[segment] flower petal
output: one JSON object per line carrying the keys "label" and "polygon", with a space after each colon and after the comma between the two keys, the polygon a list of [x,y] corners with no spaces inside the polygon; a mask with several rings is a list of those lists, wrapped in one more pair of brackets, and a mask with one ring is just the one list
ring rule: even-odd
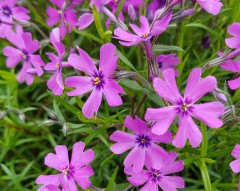
{"label": "flower petal", "polygon": [[116,54],[116,46],[110,43],[107,43],[102,46],[100,50],[100,56],[99,71],[102,71],[106,77],[110,76],[115,70],[117,65],[117,61],[119,54]]}
{"label": "flower petal", "polygon": [[78,30],[82,30],[86,28],[90,25],[91,25],[91,24],[94,20],[93,14],[89,13],[85,13],[83,14],[78,18],[78,22],[77,22],[76,26],[78,26]]}
{"label": "flower petal", "polygon": [[58,186],[60,183],[59,178],[59,174],[55,174],[57,175],[42,175],[38,176],[37,180],[36,178],[36,183],[39,184],[52,184]]}
{"label": "flower petal", "polygon": [[236,158],[240,158],[240,146],[238,143],[234,148],[231,154],[232,156]]}
{"label": "flower petal", "polygon": [[100,90],[94,89],[88,99],[85,103],[82,109],[83,115],[87,118],[92,118],[92,117],[94,114],[95,112],[96,114],[100,106],[102,99],[102,91]]}
{"label": "flower petal", "polygon": [[146,122],[137,117],[136,115],[134,120],[131,116],[127,116],[125,119],[124,124],[124,126],[132,131],[137,135],[144,135],[146,134],[148,130]]}
{"label": "flower petal", "polygon": [[222,126],[223,125],[223,121],[219,119],[220,117],[224,115],[224,111],[225,109],[224,105],[220,102],[214,101],[216,102],[212,102],[201,104],[196,104],[192,105],[191,114],[192,115],[199,120],[203,122],[208,126],[212,128],[218,128]]}
{"label": "flower petal", "polygon": [[228,81],[228,84],[231,89],[234,90],[240,87],[240,77],[237,78],[233,80]]}
{"label": "flower petal", "polygon": [[217,81],[215,77],[209,76],[205,78],[201,79],[202,68],[196,68],[192,70],[188,78],[187,86],[185,91],[184,98],[184,99],[187,104],[195,102],[206,94],[216,89],[217,85]]}
{"label": "flower petal", "polygon": [[155,90],[158,94],[160,96],[172,103],[174,104],[178,104],[182,99],[182,97],[179,92],[176,82],[175,77],[175,71],[172,69],[167,69],[162,72],[163,74],[163,80],[159,78],[155,78],[153,81],[153,86]]}
{"label": "flower petal", "polygon": [[161,135],[165,134],[170,126],[178,115],[178,111],[176,106],[169,106],[167,107],[155,109],[153,108],[148,108],[146,113],[145,115],[145,119],[148,121],[157,121],[152,127],[152,128],[151,132],[157,135]]}
{"label": "flower petal", "polygon": [[143,168],[145,161],[145,149],[140,148],[137,146],[135,146],[129,153],[126,158],[125,157],[124,164],[125,168],[129,168],[129,167],[133,166],[133,170],[136,172],[140,172]]}
{"label": "flower petal", "polygon": [[97,71],[96,67],[93,62],[90,56],[83,50],[78,47],[77,46],[78,53],[79,51],[80,56],[79,56],[75,54],[70,54],[69,58],[68,59],[68,63],[73,66],[73,67],[90,75],[95,74],[93,73]]}

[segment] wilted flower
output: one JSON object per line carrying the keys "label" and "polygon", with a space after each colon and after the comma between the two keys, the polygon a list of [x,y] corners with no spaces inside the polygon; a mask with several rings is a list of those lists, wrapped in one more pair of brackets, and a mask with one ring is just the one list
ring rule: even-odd
{"label": "wilted flower", "polygon": [[153,37],[159,35],[165,31],[171,19],[172,14],[170,13],[168,13],[165,17],[160,20],[154,22],[153,26],[149,26],[149,24],[147,18],[143,16],[140,17],[140,28],[137,26],[133,24],[129,24],[132,29],[136,34],[133,34],[124,30],[120,28],[118,28],[114,30],[115,38],[120,40],[119,43],[125,46],[133,46],[149,40]]}
{"label": "wilted flower", "polygon": [[118,106],[122,104],[122,100],[119,94],[123,94],[124,92],[122,88],[118,84],[111,76],[115,70],[117,65],[117,61],[119,54],[116,54],[116,48],[112,43],[107,43],[101,47],[100,52],[100,58],[99,69],[98,71],[93,61],[87,53],[81,49],[77,47],[80,56],[74,54],[70,54],[68,61],[70,65],[79,70],[84,72],[90,76],[74,76],[66,78],[66,86],[77,88],[67,94],[70,96],[75,96],[84,94],[92,90],[92,92],[90,96],[84,105],[82,111],[85,117],[90,118],[98,111],[100,104],[102,100],[102,94],[104,94],[109,106]]}
{"label": "wilted flower", "polygon": [[203,9],[209,13],[214,14],[212,15],[216,15],[220,12],[221,8],[224,5],[219,1],[221,0],[196,0]]}
{"label": "wilted flower", "polygon": [[141,171],[147,163],[147,161],[151,163],[152,167],[156,168],[160,167],[163,161],[167,160],[169,154],[165,150],[156,144],[154,143],[158,142],[169,143],[171,142],[171,133],[167,132],[163,135],[155,135],[151,132],[151,128],[148,128],[146,122],[143,121],[136,116],[134,120],[131,116],[127,116],[124,122],[124,126],[135,133],[133,134],[117,130],[110,136],[110,140],[118,142],[113,145],[110,148],[111,151],[116,154],[121,154],[126,151],[132,148],[132,149],[124,160],[124,165],[126,169],[132,166],[134,171],[137,172]]}
{"label": "wilted flower", "polygon": [[[132,169],[125,169],[125,173],[132,176],[128,178],[128,180],[131,184],[135,186],[139,186],[145,184],[139,191],[159,191],[158,187],[159,187],[164,191],[176,191],[178,187],[179,188],[184,188],[185,186],[184,180],[182,177],[178,176],[168,176],[168,174],[179,172],[183,170],[184,166],[184,162],[182,161],[175,161],[178,155],[174,152],[170,152],[172,153],[169,153],[168,161],[165,162],[162,166],[158,168],[154,168],[150,165],[148,163],[146,171],[145,169],[139,172],[134,172],[134,170]],[[136,162],[139,158],[135,158]]]}
{"label": "wilted flower", "polygon": [[13,29],[12,28],[13,23],[14,25],[13,18],[20,21],[26,21],[30,20],[30,17],[28,15],[29,11],[26,9],[17,5],[17,1],[15,0],[0,0],[0,38],[4,38],[8,36],[9,32]]}
{"label": "wilted flower", "polygon": [[89,150],[84,151],[85,144],[82,142],[77,142],[73,145],[71,161],[69,164],[68,151],[66,145],[56,145],[55,150],[56,154],[50,153],[45,157],[45,165],[60,171],[60,174],[52,175],[41,175],[37,178],[36,183],[39,184],[44,184],[39,190],[48,185],[52,185],[57,186],[61,185],[64,190],[78,190],[74,181],[76,181],[79,186],[83,189],[85,189],[90,186],[89,177],[95,173],[89,164],[94,158],[94,153],[92,149],[87,149]]}
{"label": "wilted flower", "polygon": [[40,49],[40,48],[39,44],[37,40],[32,40],[32,34],[28,32],[24,32],[22,27],[18,26],[16,30],[16,33],[12,31],[9,31],[7,38],[10,42],[16,46],[16,48],[15,48],[8,46],[4,47],[3,52],[4,55],[8,57],[6,61],[7,66],[11,68],[15,67],[19,62],[23,62],[23,65],[20,71],[17,76],[17,80],[20,82],[24,82],[25,80],[28,85],[32,83],[34,79],[33,73],[35,73],[39,76],[43,75],[43,71],[41,67],[45,65],[40,56],[34,54],[36,51]]}
{"label": "wilted flower", "polygon": [[179,128],[175,137],[172,142],[175,147],[181,148],[185,146],[187,138],[189,140],[192,147],[196,147],[200,144],[202,139],[202,135],[199,129],[192,119],[192,116],[203,122],[207,125],[212,128],[218,128],[222,126],[223,122],[218,118],[223,116],[225,107],[221,102],[216,101],[207,103],[199,104],[195,104],[199,99],[209,92],[213,91],[217,87],[217,82],[215,78],[211,76],[205,78],[201,78],[202,69],[196,67],[190,74],[188,80],[187,86],[185,92],[184,97],[181,96],[177,87],[175,79],[175,71],[172,69],[167,69],[163,71],[163,79],[157,78],[154,79],[153,84],[155,91],[164,99],[172,103],[174,105],[170,106],[156,109],[152,108],[147,109],[145,116],[146,121],[155,121],[157,122],[153,125],[152,132],[156,134],[161,135],[165,133],[168,129],[171,124],[178,115],[179,117]]}

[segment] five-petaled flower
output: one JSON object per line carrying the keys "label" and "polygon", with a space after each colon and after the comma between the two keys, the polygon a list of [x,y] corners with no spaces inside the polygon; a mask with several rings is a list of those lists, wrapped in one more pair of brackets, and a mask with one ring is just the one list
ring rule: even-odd
{"label": "five-petaled flower", "polygon": [[0,37],[3,38],[7,37],[9,33],[12,29],[12,25],[14,25],[14,23],[13,18],[20,21],[26,21],[30,20],[30,17],[28,15],[29,11],[26,9],[17,5],[17,1],[15,0],[0,0]]}
{"label": "five-petaled flower", "polygon": [[[184,162],[182,161],[175,161],[178,155],[174,152],[170,152],[169,155],[168,160],[162,164],[162,166],[158,168],[154,168],[149,164],[146,165],[147,169],[139,172],[135,172],[132,168],[126,169],[125,168],[125,173],[129,175],[131,175],[128,179],[128,180],[131,184],[135,186],[139,186],[145,184],[139,191],[159,191],[158,186],[164,191],[176,191],[178,187],[179,188],[184,188],[185,186],[184,180],[182,177],[178,176],[169,176],[168,174],[179,172],[183,170],[184,166]],[[135,159],[136,161],[139,159]]]}
{"label": "five-petaled flower", "polygon": [[160,20],[155,21],[152,26],[149,26],[149,24],[147,18],[143,16],[140,17],[140,23],[141,27],[140,28],[137,26],[133,24],[129,24],[132,29],[136,34],[133,34],[120,28],[115,29],[114,32],[115,38],[120,40],[119,43],[125,46],[133,46],[149,40],[153,37],[156,36],[157,36],[164,32],[167,28],[171,19],[172,15],[173,14],[169,13],[167,15]]}
{"label": "five-petaled flower", "polygon": [[179,117],[179,127],[176,135],[172,142],[173,145],[179,148],[183,148],[188,138],[192,147],[196,147],[200,144],[202,139],[202,135],[199,129],[193,120],[191,116],[192,116],[203,122],[207,125],[212,128],[218,128],[222,126],[223,122],[218,118],[223,116],[225,108],[223,104],[217,101],[207,103],[199,104],[195,104],[199,99],[209,92],[213,91],[217,87],[217,82],[215,78],[211,76],[205,78],[201,78],[202,69],[196,67],[190,74],[188,80],[187,86],[185,92],[184,97],[181,96],[177,87],[175,77],[175,71],[172,69],[167,69],[163,71],[163,79],[157,78],[154,79],[153,84],[155,90],[160,96],[174,105],[156,109],[152,108],[147,109],[145,116],[146,121],[155,121],[157,122],[153,125],[152,132],[156,134],[161,135],[167,131],[171,124],[178,115]]}
{"label": "five-petaled flower", "polygon": [[128,168],[132,166],[134,171],[137,172],[141,171],[146,164],[150,162],[153,167],[157,168],[161,166],[162,162],[168,158],[168,153],[162,148],[156,144],[156,142],[169,143],[171,142],[171,133],[167,132],[163,135],[155,135],[151,132],[151,128],[148,128],[147,124],[136,116],[134,120],[131,116],[127,116],[124,122],[124,126],[130,130],[134,132],[134,134],[132,134],[117,130],[110,136],[110,140],[118,142],[110,147],[111,151],[116,154],[120,154],[132,148],[133,148],[129,153],[125,159],[124,164],[125,168]]}
{"label": "five-petaled flower", "polygon": [[118,106],[122,104],[122,100],[119,94],[123,94],[124,92],[123,90],[113,78],[112,75],[115,70],[117,65],[117,61],[119,54],[116,54],[116,48],[112,43],[107,43],[101,47],[100,52],[99,70],[98,71],[93,61],[87,53],[81,49],[77,47],[80,56],[75,54],[71,54],[68,59],[69,64],[73,66],[74,68],[84,72],[89,76],[76,76],[68,77],[65,82],[67,87],[73,87],[77,89],[67,93],[70,96],[75,96],[84,94],[92,90],[92,92],[90,96],[83,106],[82,111],[85,117],[90,118],[97,112],[101,103],[102,99],[102,94],[104,94],[108,103],[108,105],[113,106]]}
{"label": "five-petaled flower", "polygon": [[83,189],[85,189],[90,186],[89,177],[95,173],[89,164],[94,158],[94,153],[92,149],[87,149],[89,150],[84,151],[85,144],[82,142],[76,142],[73,146],[72,153],[71,162],[69,163],[68,151],[66,145],[56,145],[55,150],[56,154],[50,153],[45,157],[45,165],[60,171],[60,174],[52,175],[40,175],[37,179],[35,183],[44,185],[38,190],[40,190],[49,185],[57,186],[61,185],[64,190],[78,191],[78,190],[74,181],[76,181],[79,186]]}
{"label": "five-petaled flower", "polygon": [[9,46],[4,47],[3,52],[4,55],[8,57],[6,61],[7,66],[11,68],[15,67],[19,62],[23,62],[23,64],[21,69],[17,76],[17,80],[22,83],[22,82],[26,81],[28,85],[32,83],[34,79],[33,72],[34,74],[36,73],[40,77],[43,73],[42,65],[43,66],[45,65],[40,56],[41,55],[35,55],[34,53],[40,49],[40,46],[37,40],[32,40],[32,34],[28,32],[24,32],[22,27],[18,26],[16,30],[16,33],[12,31],[9,31],[7,38],[10,42],[16,46],[16,48]]}

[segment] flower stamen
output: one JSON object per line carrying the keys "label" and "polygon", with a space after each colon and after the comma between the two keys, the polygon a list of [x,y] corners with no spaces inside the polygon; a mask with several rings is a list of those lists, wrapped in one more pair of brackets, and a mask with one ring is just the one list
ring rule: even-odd
{"label": "flower stamen", "polygon": [[101,83],[101,81],[99,77],[95,77],[94,80],[93,80],[95,85],[99,85],[97,84]]}
{"label": "flower stamen", "polygon": [[70,174],[69,173],[69,169],[64,169],[62,172],[66,175]]}
{"label": "flower stamen", "polygon": [[190,106],[185,103],[181,105],[181,109],[184,111],[187,111],[189,107]]}
{"label": "flower stamen", "polygon": [[149,34],[148,32],[142,35],[144,37],[142,38],[147,38]]}

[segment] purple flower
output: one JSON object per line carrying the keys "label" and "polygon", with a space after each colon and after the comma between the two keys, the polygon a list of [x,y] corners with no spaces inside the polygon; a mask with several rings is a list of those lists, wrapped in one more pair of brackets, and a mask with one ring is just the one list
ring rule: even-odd
{"label": "purple flower", "polygon": [[49,26],[53,26],[59,22],[60,22],[60,26],[59,27],[60,29],[61,39],[64,39],[65,36],[67,31],[70,33],[72,31],[71,27],[73,27],[74,29],[76,22],[77,24],[76,12],[74,9],[75,4],[71,4],[66,7],[66,1],[64,0],[50,0],[51,2],[52,3],[56,5],[57,9],[50,7],[48,7],[46,13],[47,11],[48,18],[46,21],[47,25]]}
{"label": "purple flower", "polygon": [[[226,62],[220,65],[221,67],[222,68],[223,68],[230,71],[240,73],[240,59],[239,57],[237,61],[229,60],[226,61]],[[240,77],[237,78],[233,80],[229,80],[228,83],[229,87],[233,90],[234,90],[240,87]]]}
{"label": "purple flower", "polygon": [[[30,20],[30,18],[27,14],[30,12],[28,10],[24,8],[19,6],[16,3],[18,2],[15,0],[0,0],[0,38],[4,38],[8,36],[10,30],[11,32],[12,28],[12,26],[11,24],[15,23],[13,22],[13,18],[18,20],[21,21],[26,21]],[[6,24],[7,23],[9,24]]]}
{"label": "purple flower", "polygon": [[59,28],[55,28],[50,35],[50,40],[54,47],[57,52],[58,56],[55,55],[51,53],[50,52],[46,53],[51,61],[45,66],[45,70],[55,71],[55,72],[49,80],[48,79],[47,85],[50,90],[52,90],[53,94],[57,95],[61,95],[63,93],[64,87],[63,79],[62,74],[62,67],[63,69],[62,61],[65,53],[65,49],[64,45],[60,42],[60,32]]}
{"label": "purple flower", "polygon": [[209,13],[214,14],[212,15],[216,15],[220,12],[221,8],[224,5],[219,1],[221,0],[196,0],[203,9]]}
{"label": "purple flower", "polygon": [[233,37],[225,39],[225,41],[228,47],[233,48],[240,48],[240,23],[234,22],[236,23],[234,23],[228,27],[228,33],[232,35],[233,35]]}
{"label": "purple flower", "polygon": [[112,43],[107,43],[101,47],[100,52],[100,56],[99,69],[98,71],[90,56],[86,52],[79,48],[77,48],[80,56],[71,53],[68,59],[69,64],[73,66],[76,69],[85,72],[89,76],[74,76],[66,78],[66,86],[77,88],[67,94],[70,96],[75,96],[84,94],[92,90],[92,92],[90,96],[84,105],[82,109],[83,115],[88,118],[90,118],[98,111],[102,98],[102,94],[104,94],[108,103],[108,105],[113,106],[118,106],[122,104],[122,100],[119,94],[123,94],[124,92],[122,88],[118,84],[112,77],[112,74],[115,70],[117,65],[117,61],[119,54],[116,54],[116,48]]}
{"label": "purple flower", "polygon": [[196,147],[200,144],[202,139],[202,135],[199,129],[192,119],[192,116],[203,122],[208,126],[212,128],[218,128],[222,126],[223,122],[218,118],[223,116],[225,107],[221,102],[216,101],[207,103],[199,104],[195,104],[199,99],[209,92],[213,91],[217,86],[217,82],[215,78],[211,76],[205,78],[201,78],[202,69],[196,67],[190,74],[188,80],[187,86],[185,92],[184,97],[181,96],[177,87],[175,79],[175,71],[172,69],[167,69],[162,72],[163,79],[157,78],[154,79],[153,84],[155,90],[160,96],[174,105],[166,107],[156,109],[152,108],[147,109],[145,116],[146,121],[157,121],[153,126],[152,131],[155,134],[160,135],[164,134],[177,116],[179,116],[179,127],[176,135],[172,142],[175,147],[182,148],[186,145],[186,140],[188,139],[192,147]]}
{"label": "purple flower", "polygon": [[153,0],[147,7],[147,17],[152,20],[154,19],[155,12],[159,9],[164,7],[166,4],[166,0]]}
{"label": "purple flower", "polygon": [[45,157],[45,165],[60,171],[60,174],[52,175],[41,175],[37,178],[36,183],[39,184],[43,184],[43,187],[46,187],[48,185],[53,185],[58,186],[61,184],[62,188],[65,190],[77,191],[78,190],[74,181],[76,181],[79,186],[83,189],[85,189],[90,186],[89,177],[95,173],[89,164],[94,158],[94,153],[92,149],[87,149],[89,150],[84,151],[85,144],[82,142],[77,142],[73,145],[71,161],[69,164],[68,151],[66,145],[56,145],[55,150],[56,154],[50,153]]}
{"label": "purple flower", "polygon": [[179,65],[180,60],[177,56],[176,58],[176,54],[170,54],[166,55],[160,55],[156,57],[156,60],[159,67],[160,72],[161,72],[167,69],[167,68],[171,68],[174,69],[174,68],[178,63]]}
{"label": "purple flower", "polygon": [[171,19],[172,14],[170,13],[169,13],[162,19],[155,22],[154,22],[153,26],[150,27],[148,21],[146,17],[142,16],[140,18],[140,23],[141,27],[140,28],[137,26],[133,24],[129,24],[132,29],[136,34],[133,34],[124,30],[120,28],[118,28],[114,30],[115,38],[120,40],[119,43],[125,46],[131,46],[139,44],[142,42],[150,40],[153,36],[157,36],[164,32],[168,26],[169,23]]}
{"label": "purple flower", "polygon": [[[125,169],[125,173],[132,176],[128,178],[128,180],[131,184],[135,186],[139,186],[145,184],[139,191],[159,191],[158,186],[164,191],[176,191],[178,187],[179,188],[184,188],[185,186],[184,180],[182,177],[176,176],[169,176],[168,174],[179,172],[183,170],[184,166],[184,162],[182,161],[175,161],[178,155],[174,152],[170,152],[172,153],[169,153],[168,161],[163,164],[160,168],[154,168],[150,165],[146,165],[147,169],[139,172],[134,172],[134,170],[132,169]],[[136,162],[139,158],[135,158]]]}
{"label": "purple flower", "polygon": [[124,126],[131,130],[135,134],[132,134],[117,130],[110,136],[110,140],[118,142],[113,145],[110,148],[111,151],[116,154],[120,154],[132,148],[132,149],[124,160],[124,164],[125,168],[133,167],[133,171],[138,172],[142,170],[145,164],[146,166],[147,161],[151,163],[153,167],[157,168],[161,166],[161,162],[168,158],[168,153],[162,148],[154,143],[158,142],[169,143],[171,142],[171,133],[167,132],[163,135],[155,135],[151,132],[151,128],[148,128],[146,122],[143,121],[136,116],[134,120],[131,116],[127,116],[124,122]]}
{"label": "purple flower", "polygon": [[[240,171],[240,146],[238,143],[234,148],[231,154],[233,157],[237,158],[237,160],[231,162],[230,165],[231,168],[234,173],[239,173]],[[238,189],[239,191],[240,189],[240,182],[239,180]]]}
{"label": "purple flower", "polygon": [[34,78],[33,74],[31,73],[35,73],[39,76],[43,75],[43,71],[41,67],[45,65],[40,56],[34,54],[36,51],[40,49],[40,48],[39,44],[37,40],[32,40],[32,36],[31,33],[25,32],[27,33],[24,32],[22,27],[18,27],[17,26],[16,33],[12,31],[9,31],[7,38],[10,42],[16,46],[16,48],[8,46],[6,46],[3,50],[3,54],[8,57],[6,61],[7,66],[11,68],[15,67],[19,62],[23,62],[23,65],[20,71],[17,76],[17,80],[21,83],[25,81],[29,85],[33,82]]}

